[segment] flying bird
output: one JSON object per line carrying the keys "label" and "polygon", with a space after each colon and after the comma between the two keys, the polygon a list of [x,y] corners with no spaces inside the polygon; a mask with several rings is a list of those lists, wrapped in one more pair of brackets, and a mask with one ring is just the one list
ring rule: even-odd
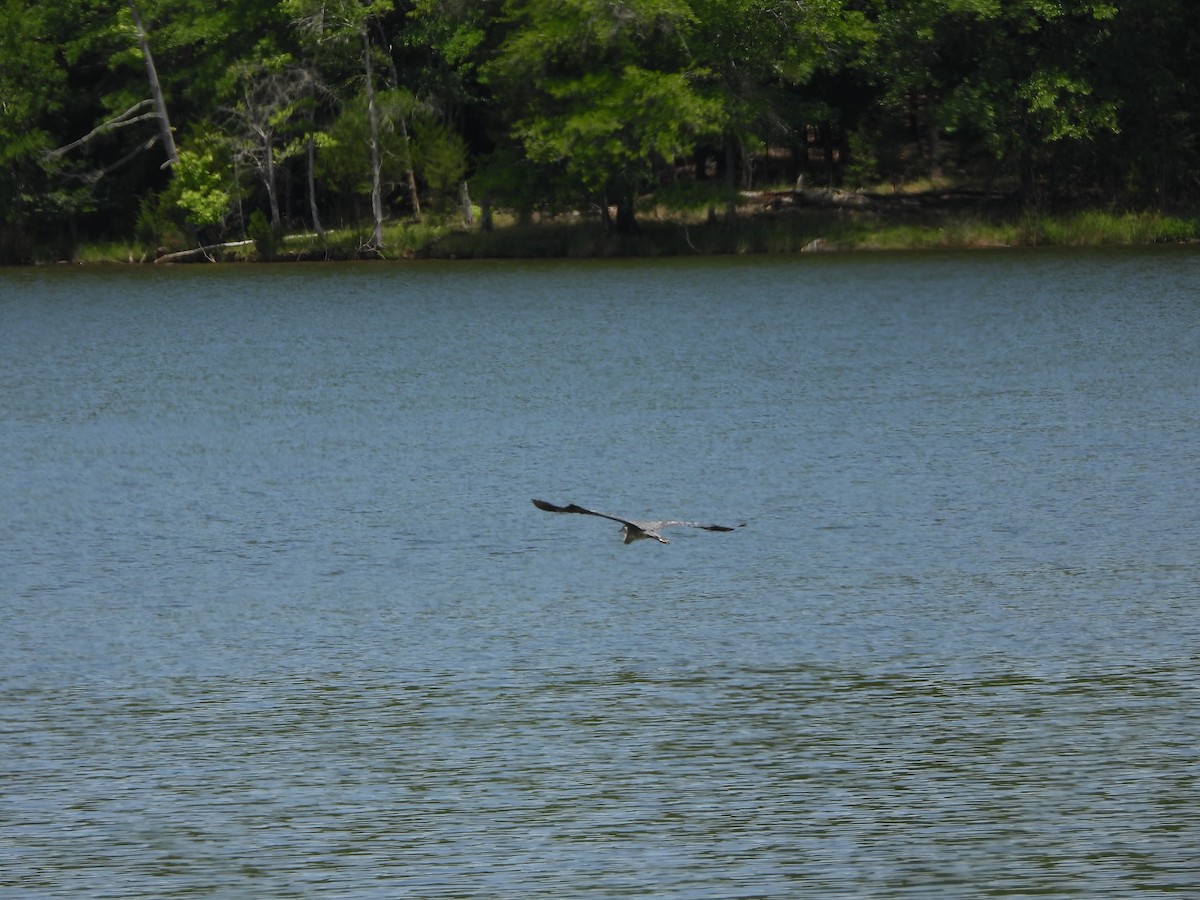
{"label": "flying bird", "polygon": [[642,539],[653,539],[665,545],[670,542],[658,533],[663,529],[675,526],[695,527],[704,530],[718,532],[729,532],[745,526],[746,522],[733,527],[674,520],[656,521],[635,521],[587,509],[577,505],[557,506],[542,500],[533,499],[532,503],[540,510],[556,513],[574,513],[595,516],[611,520],[622,524],[621,534],[626,545]]}

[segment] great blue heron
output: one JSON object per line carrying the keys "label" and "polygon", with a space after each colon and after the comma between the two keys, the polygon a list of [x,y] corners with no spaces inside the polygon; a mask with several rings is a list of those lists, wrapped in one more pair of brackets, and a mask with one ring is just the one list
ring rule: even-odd
{"label": "great blue heron", "polygon": [[547,512],[584,514],[608,519],[622,524],[621,532],[625,545],[644,539],[653,539],[663,544],[670,543],[658,533],[663,529],[674,526],[687,526],[715,532],[728,532],[745,526],[746,522],[733,527],[712,524],[708,525],[692,522],[674,520],[654,521],[635,521],[590,510],[577,505],[558,506],[534,498],[532,502],[537,508]]}

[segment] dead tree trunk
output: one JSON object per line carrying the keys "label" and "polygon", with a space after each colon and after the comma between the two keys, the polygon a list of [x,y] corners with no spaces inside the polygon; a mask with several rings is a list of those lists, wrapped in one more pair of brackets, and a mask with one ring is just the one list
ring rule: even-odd
{"label": "dead tree trunk", "polygon": [[943,180],[944,174],[942,165],[941,152],[940,132],[938,123],[931,110],[931,119],[929,127],[930,178],[935,184]]}
{"label": "dead tree trunk", "polygon": [[[414,220],[421,221],[422,213],[418,190],[413,163],[410,132],[407,126],[408,113],[401,109],[395,115],[395,123],[401,139],[405,182],[412,203]],[[396,89],[400,89],[401,79],[393,57],[389,56],[392,84]]]}
{"label": "dead tree trunk", "polygon": [[133,0],[129,0],[128,4],[130,9],[138,40],[145,62],[152,96],[158,116],[161,137],[168,158],[163,168],[177,162],[177,151],[161,86],[145,32],[138,12]]}
{"label": "dead tree trunk", "polygon": [[468,227],[473,225],[474,221],[472,203],[469,194],[468,181],[462,180],[460,187],[460,200],[464,222]]}
{"label": "dead tree trunk", "polygon": [[324,238],[324,231],[320,219],[316,199],[315,168],[315,141],[311,132],[311,121],[310,123],[310,132],[306,143],[307,183],[307,188],[310,213],[314,230],[319,238]]}
{"label": "dead tree trunk", "polygon": [[371,194],[372,211],[374,223],[372,243],[373,250],[384,246],[383,231],[382,186],[378,112],[376,106],[370,41],[368,29],[365,20],[360,30],[363,44],[368,126],[368,137],[372,183]]}
{"label": "dead tree trunk", "polygon": [[262,140],[263,164],[262,177],[267,193],[272,225],[279,226],[281,222],[275,173],[273,141],[269,130],[264,130],[259,134]]}

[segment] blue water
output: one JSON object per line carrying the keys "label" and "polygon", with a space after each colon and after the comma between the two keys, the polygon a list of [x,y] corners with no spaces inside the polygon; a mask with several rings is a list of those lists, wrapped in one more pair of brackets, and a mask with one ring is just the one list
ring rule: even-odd
{"label": "blue water", "polygon": [[[789,260],[7,270],[0,274],[0,892],[10,897],[339,896],[967,897],[1185,895],[1199,885],[1200,600],[1200,255],[1188,247],[1133,251],[820,256]],[[616,522],[536,511],[532,496],[637,517],[749,524],[730,534],[675,528],[669,544],[622,544]]]}

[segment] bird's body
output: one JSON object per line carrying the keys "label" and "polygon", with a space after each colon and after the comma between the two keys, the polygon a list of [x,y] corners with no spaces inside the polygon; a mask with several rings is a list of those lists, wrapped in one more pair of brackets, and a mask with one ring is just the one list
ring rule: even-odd
{"label": "bird's body", "polygon": [[677,526],[693,527],[708,531],[727,532],[744,526],[745,522],[733,527],[674,520],[648,521],[635,521],[587,509],[577,505],[558,506],[533,498],[532,502],[537,508],[547,512],[583,514],[608,519],[622,524],[621,532],[625,545],[644,539],[653,539],[665,545],[670,542],[659,533],[665,528]]}

